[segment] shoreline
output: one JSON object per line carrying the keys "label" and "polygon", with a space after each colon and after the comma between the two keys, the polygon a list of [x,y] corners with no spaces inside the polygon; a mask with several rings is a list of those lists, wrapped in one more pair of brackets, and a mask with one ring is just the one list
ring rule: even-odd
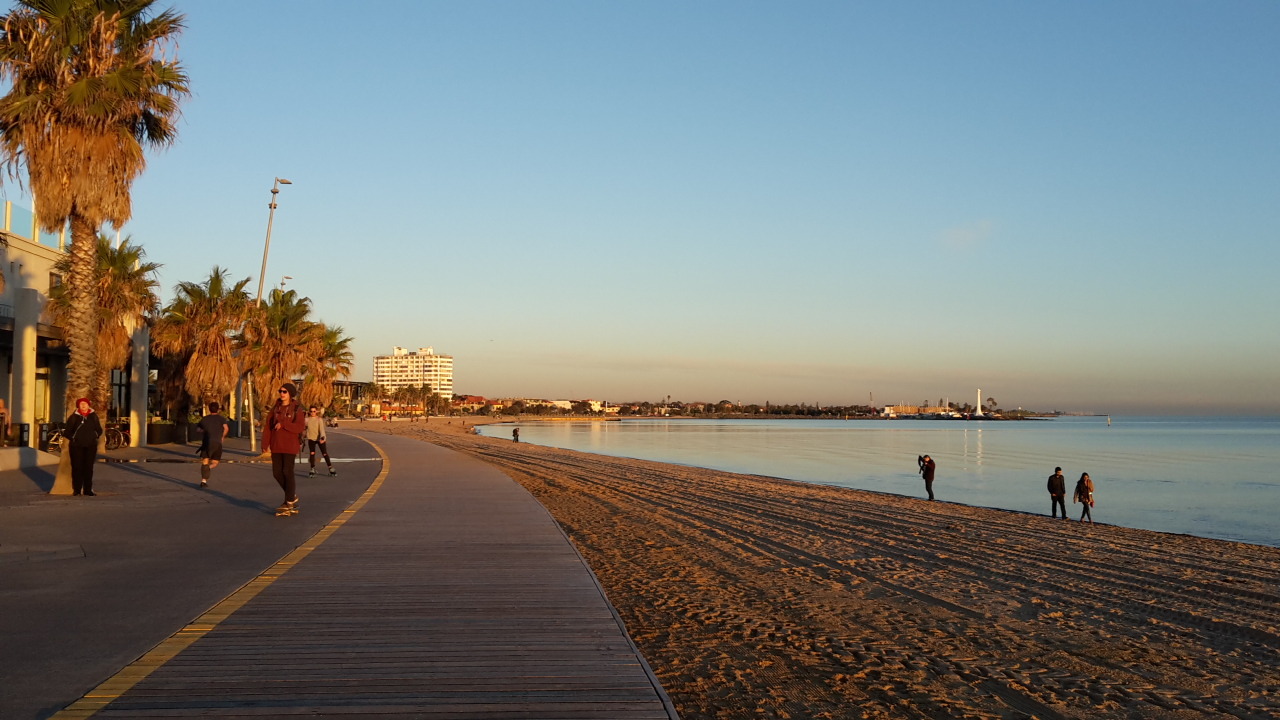
{"label": "shoreline", "polygon": [[830,718],[964,717],[987,718],[1175,718],[1207,716],[1266,717],[1280,714],[1280,700],[1266,687],[1280,661],[1280,548],[1075,521],[677,465],[602,456],[472,435],[473,422],[433,422],[366,424],[364,428],[411,436],[478,457],[500,468],[536,496],[572,539],[685,719],[763,717]]}
{"label": "shoreline", "polygon": [[[910,425],[834,421],[816,422],[705,420],[686,423],[658,419],[616,423],[624,432],[599,436],[582,431],[558,432],[552,423],[506,421],[480,433],[509,440],[515,426],[524,441],[611,456],[619,456],[879,492],[897,496],[919,497],[921,483],[912,461],[909,472],[901,466],[921,449],[930,450],[947,470],[937,496],[942,500],[1035,516],[1048,511],[1039,470],[1064,463],[1078,469],[1105,470],[1101,520],[1116,525],[1280,548],[1280,528],[1267,508],[1280,501],[1274,484],[1253,481],[1267,466],[1256,459],[1275,455],[1274,448],[1258,440],[1275,437],[1275,429],[1258,429],[1248,420],[1236,431],[1232,422],[1189,419],[1188,428],[1132,423],[1120,430],[1098,421],[1072,419],[985,427],[1002,435],[990,436],[984,457],[981,428],[939,422]],[[1219,432],[1247,433],[1246,445],[1223,453],[1211,444]],[[1154,474],[1159,462],[1177,463],[1170,473]],[[892,439],[918,437],[920,442],[894,443]],[[1072,503],[1069,512],[1078,519],[1080,506]],[[647,434],[636,431],[661,427],[664,431]],[[1152,456],[1138,461],[1144,451]]]}

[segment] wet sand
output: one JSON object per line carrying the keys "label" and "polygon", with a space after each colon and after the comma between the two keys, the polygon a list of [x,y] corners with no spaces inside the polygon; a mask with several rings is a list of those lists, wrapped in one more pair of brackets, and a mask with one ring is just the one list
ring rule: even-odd
{"label": "wet sand", "polygon": [[612,458],[470,435],[458,420],[428,423],[365,423],[361,428],[411,435],[491,461],[531,491],[555,516],[591,567],[685,720],[709,718],[1280,718],[1280,549],[1116,527],[644,461]]}

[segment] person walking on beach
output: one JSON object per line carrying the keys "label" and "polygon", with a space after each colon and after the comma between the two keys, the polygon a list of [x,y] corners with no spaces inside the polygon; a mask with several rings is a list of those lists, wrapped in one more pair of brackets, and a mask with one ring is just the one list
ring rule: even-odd
{"label": "person walking on beach", "polygon": [[1092,523],[1091,509],[1094,505],[1093,493],[1094,489],[1093,482],[1087,472],[1082,474],[1076,485],[1074,493],[1074,501],[1082,504],[1082,513],[1079,521],[1084,522],[1087,516],[1088,522]]}
{"label": "person walking on beach", "polygon": [[197,426],[203,435],[202,442],[197,454],[201,457],[201,473],[200,488],[206,488],[213,469],[217,467],[221,459],[224,440],[229,431],[229,424],[225,417],[219,415],[220,407],[219,402],[213,401],[208,404],[209,414],[205,415]]}
{"label": "person walking on beach", "polygon": [[513,442],[518,443],[519,441],[519,428],[513,428],[512,433],[513,438]]}
{"label": "person walking on beach", "polygon": [[68,449],[71,467],[73,495],[95,496],[92,487],[93,474],[99,437],[103,434],[103,428],[98,417],[91,407],[90,402],[87,398],[79,398],[76,403],[76,410],[69,416],[64,429],[64,436],[69,438]]}
{"label": "person walking on beach", "polygon": [[1067,514],[1065,508],[1065,479],[1062,473],[1062,467],[1056,467],[1053,475],[1049,476],[1047,483],[1047,488],[1051,498],[1051,517],[1056,518],[1059,507],[1061,507],[1062,515],[1062,519],[1067,519]]}
{"label": "person walking on beach", "polygon": [[936,463],[928,454],[918,457],[918,463],[920,468],[920,472],[924,480],[926,490],[930,501],[935,499],[932,487],[936,469]]}
{"label": "person walking on beach", "polygon": [[301,446],[300,438],[305,428],[305,415],[296,399],[297,389],[295,384],[286,382],[279,388],[279,397],[267,415],[263,429],[263,444],[271,453],[273,475],[284,494],[284,502],[276,511],[276,516],[290,516],[298,513],[298,500],[294,470],[295,461]]}
{"label": "person walking on beach", "polygon": [[330,476],[337,476],[327,450],[327,434],[324,421],[319,407],[312,405],[309,410],[309,414],[306,420],[306,427],[305,434],[309,451],[309,472],[308,477],[315,477],[316,451],[318,445]]}

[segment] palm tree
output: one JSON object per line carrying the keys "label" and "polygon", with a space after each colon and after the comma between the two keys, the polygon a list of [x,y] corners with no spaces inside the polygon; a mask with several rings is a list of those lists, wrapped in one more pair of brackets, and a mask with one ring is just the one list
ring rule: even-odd
{"label": "palm tree", "polygon": [[[93,279],[96,339],[98,351],[92,397],[100,398],[101,408],[111,408],[110,372],[125,366],[131,354],[133,333],[154,314],[158,306],[156,272],[160,267],[158,263],[142,262],[146,252],[139,246],[131,244],[131,238],[126,238],[116,247],[107,236],[99,235],[97,239],[96,264]],[[66,284],[51,289],[51,309],[57,322],[65,323],[72,313],[71,299]],[[57,272],[64,275],[70,272],[71,255],[64,255],[55,265]]]}
{"label": "palm tree", "polygon": [[424,415],[430,415],[434,407],[433,402],[436,395],[430,384],[424,383],[414,388],[414,401],[422,410]]}
{"label": "palm tree", "polygon": [[393,393],[391,398],[394,402],[398,412],[403,412],[404,408],[412,403],[416,393],[412,387],[404,386],[396,389]]}
{"label": "palm tree", "polygon": [[[309,319],[311,308],[309,298],[297,296],[295,290],[272,289],[268,304],[253,308],[238,341],[245,359],[245,368],[254,373],[256,387],[274,388],[304,374],[324,353],[323,325]],[[275,400],[271,397],[262,399],[259,404],[265,407]]]}
{"label": "palm tree", "polygon": [[345,378],[350,376],[355,358],[350,346],[353,339],[344,335],[344,329],[339,326],[330,327],[320,324],[322,353],[310,363],[305,372],[301,400],[305,404],[313,404],[323,407],[329,407],[333,397],[333,383],[340,377]]}
{"label": "palm tree", "polygon": [[0,19],[0,78],[10,81],[9,93],[0,99],[0,161],[12,177],[21,181],[21,168],[25,167],[27,184],[35,200],[40,228],[56,233],[69,224],[71,229],[70,316],[66,329],[71,355],[67,387],[68,398],[92,394],[98,359],[94,280],[98,231],[106,221],[119,228],[131,218],[131,184],[145,170],[144,148],[173,143],[180,100],[188,94],[188,78],[178,62],[171,58],[171,46],[183,27],[183,15],[168,10],[152,15],[152,0],[16,0],[16,7]]}
{"label": "palm tree", "polygon": [[366,407],[366,411],[369,410],[374,403],[381,403],[386,394],[385,388],[377,383],[370,382],[365,385],[363,396]]}
{"label": "palm tree", "polygon": [[246,288],[251,278],[232,283],[226,270],[215,266],[204,283],[182,282],[176,286],[174,299],[162,312],[154,327],[153,348],[162,361],[160,379],[167,398],[197,398],[203,404],[224,398],[230,394],[242,372],[242,365],[233,340],[245,324],[252,302]]}

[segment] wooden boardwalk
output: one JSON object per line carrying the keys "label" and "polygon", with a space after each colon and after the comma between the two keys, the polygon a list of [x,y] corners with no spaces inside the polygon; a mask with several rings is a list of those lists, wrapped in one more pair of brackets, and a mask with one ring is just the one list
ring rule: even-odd
{"label": "wooden boardwalk", "polygon": [[179,650],[154,652],[123,671],[114,687],[108,682],[58,717],[133,718],[212,716],[220,717],[533,718],[640,720],[677,718],[674,709],[577,553],[548,514],[524,489],[488,465],[424,443],[383,435],[369,435],[389,457],[389,470],[366,499],[305,548],[267,573],[244,599],[201,618],[173,639]]}

